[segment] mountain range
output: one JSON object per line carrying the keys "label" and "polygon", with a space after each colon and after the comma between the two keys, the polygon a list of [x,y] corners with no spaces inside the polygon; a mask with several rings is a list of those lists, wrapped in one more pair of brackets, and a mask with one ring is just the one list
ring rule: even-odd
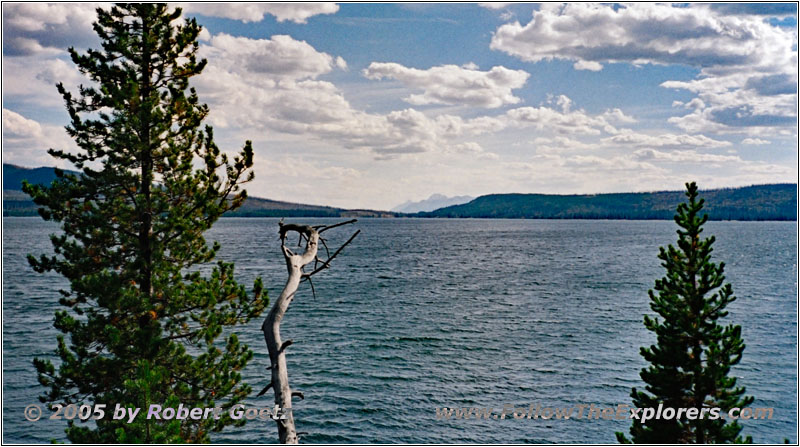
{"label": "mountain range", "polygon": [[444,207],[466,203],[474,199],[474,197],[468,196],[461,196],[449,197],[439,194],[433,194],[427,199],[419,201],[408,201],[393,208],[392,211],[404,213],[408,213],[429,212]]}
{"label": "mountain range", "polygon": [[[249,197],[241,207],[225,216],[232,217],[402,217],[574,219],[672,219],[677,204],[685,200],[682,190],[653,192],[576,195],[533,194],[489,194],[470,200],[468,196],[448,197],[436,194],[421,202],[408,202],[390,211],[342,208],[286,202],[254,197]],[[714,220],[797,220],[797,184],[772,184],[700,191],[706,203],[704,210]],[[27,168],[3,163],[3,216],[37,216],[36,206],[21,189],[22,180],[27,179],[30,183],[49,184],[55,178],[54,169],[49,167]]]}

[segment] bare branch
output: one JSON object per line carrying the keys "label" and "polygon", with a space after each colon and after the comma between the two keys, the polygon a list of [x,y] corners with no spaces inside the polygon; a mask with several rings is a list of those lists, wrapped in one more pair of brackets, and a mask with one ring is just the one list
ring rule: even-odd
{"label": "bare branch", "polygon": [[309,278],[313,275],[326,268],[327,268],[330,263],[342,250],[345,247],[352,242],[352,240],[361,232],[358,229],[343,245],[336,250],[337,251],[323,263],[324,264],[310,273],[304,274],[304,278]]}
{"label": "bare branch", "polygon": [[[326,255],[330,258],[330,253],[325,239],[321,237],[319,237],[319,241],[322,242],[323,245],[326,251]],[[316,266],[315,267],[316,269]]]}
{"label": "bare branch", "polygon": [[304,280],[307,280],[309,283],[311,287],[312,291],[312,295],[315,300],[316,298],[315,288],[314,286],[310,276],[309,277],[305,277]]}
{"label": "bare branch", "polygon": [[320,225],[312,227],[315,229],[318,229],[318,232],[321,233],[327,230],[341,226],[354,223],[357,222],[357,219],[351,219],[351,220],[338,223],[331,225]]}
{"label": "bare branch", "polygon": [[272,387],[272,383],[270,382],[265,388],[260,391],[256,397],[259,397],[263,395]]}
{"label": "bare branch", "polygon": [[279,221],[279,234],[281,240],[285,240],[287,232],[294,231],[307,236],[311,234],[315,229],[309,225],[285,224]]}
{"label": "bare branch", "polygon": [[283,343],[280,347],[278,351],[280,353],[284,352],[287,347],[293,344],[293,340],[289,339],[284,342]]}

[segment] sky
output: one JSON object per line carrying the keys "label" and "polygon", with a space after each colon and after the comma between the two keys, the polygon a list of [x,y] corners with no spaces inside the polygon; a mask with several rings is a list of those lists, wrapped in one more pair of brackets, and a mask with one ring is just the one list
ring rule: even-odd
{"label": "sky", "polygon": [[[174,3],[203,26],[199,54],[209,61],[202,75],[192,79],[202,101],[208,104],[217,142],[223,150],[235,152],[252,139],[255,153],[255,180],[246,187],[250,196],[350,208],[389,209],[408,200],[422,200],[433,194],[478,196],[493,193],[593,193],[682,189],[685,182],[696,181],[702,189],[798,181],[798,41],[796,4],[526,4],[520,3],[460,4],[410,3],[217,4]],[[55,85],[59,81],[72,91],[87,81],[71,63],[65,48],[99,48],[99,42],[91,28],[97,5],[84,3],[3,3],[2,126],[3,162],[26,166],[66,166],[47,155],[47,148],[75,149],[64,128],[69,119]]]}

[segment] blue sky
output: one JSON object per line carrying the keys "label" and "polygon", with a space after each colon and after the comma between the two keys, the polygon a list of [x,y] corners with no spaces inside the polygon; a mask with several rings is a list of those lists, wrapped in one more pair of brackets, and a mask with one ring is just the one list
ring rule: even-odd
{"label": "blue sky", "polygon": [[[194,84],[212,112],[209,118],[221,147],[234,151],[247,139],[253,140],[256,153],[256,179],[248,188],[250,195],[297,202],[383,209],[433,194],[472,195],[505,192],[587,193],[681,189],[684,182],[694,180],[704,188],[797,181],[797,16],[795,4],[683,4],[679,5],[531,4],[179,4],[204,27],[200,51],[210,64]],[[46,153],[48,147],[74,148],[62,129],[68,118],[53,84],[60,80],[73,89],[85,79],[74,69],[64,50],[71,45],[79,49],[98,46],[91,29],[95,5],[85,4],[3,4],[3,160],[26,166],[55,165]]]}

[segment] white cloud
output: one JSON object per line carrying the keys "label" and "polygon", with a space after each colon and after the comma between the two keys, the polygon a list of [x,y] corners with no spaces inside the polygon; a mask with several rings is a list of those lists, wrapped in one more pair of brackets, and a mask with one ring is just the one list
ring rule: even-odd
{"label": "white cloud", "polygon": [[[333,70],[335,57],[317,51],[304,42],[299,42],[290,38],[263,40],[218,35],[211,38],[209,46],[200,50],[205,55],[213,55],[205,72],[195,81],[201,97],[211,105],[211,122],[218,127],[278,132],[287,135],[295,135],[344,148],[369,152],[380,158],[390,158],[405,154],[426,153],[450,153],[490,160],[500,157],[495,152],[486,150],[477,142],[468,140],[469,136],[490,135],[505,129],[525,130],[530,129],[565,135],[587,135],[614,134],[618,132],[612,122],[629,122],[634,119],[616,108],[595,116],[574,107],[570,98],[562,95],[551,97],[548,106],[515,108],[496,116],[480,116],[469,119],[449,114],[430,115],[411,108],[397,110],[384,114],[370,113],[354,108],[334,84],[314,78]],[[298,63],[286,63],[279,69],[262,69],[262,64],[275,58],[278,52],[282,58]],[[482,77],[492,77],[492,70],[484,72],[449,65],[443,76],[473,70]],[[423,80],[428,81],[437,70],[421,70]],[[406,67],[392,65],[391,72],[405,73]],[[373,64],[371,73],[375,76],[379,67]],[[433,95],[435,85],[424,93]],[[236,63],[243,60],[253,62],[245,64]],[[436,95],[446,96],[437,90]]]}
{"label": "white cloud", "polygon": [[595,61],[591,61],[579,60],[572,65],[577,70],[600,71],[603,69],[603,65]]}
{"label": "white cloud", "polygon": [[483,3],[478,3],[479,6],[489,9],[496,10],[502,9],[514,3],[494,2],[485,2]]}
{"label": "white cloud", "polygon": [[465,66],[447,65],[437,66],[424,70],[406,67],[396,63],[383,63],[373,62],[362,72],[368,79],[396,79],[409,88],[423,90],[423,94],[413,94],[404,99],[409,103],[417,105],[437,103],[442,104],[463,104],[478,107],[495,108],[508,104],[520,103],[521,99],[513,95],[512,90],[520,88],[524,85],[530,74],[521,70],[511,70],[501,66],[496,66],[487,71],[480,71],[474,64]]}
{"label": "white cloud", "polygon": [[664,4],[632,4],[615,7],[606,4],[584,3],[573,3],[564,5],[543,5],[539,11],[534,11],[531,21],[524,26],[517,22],[501,26],[494,34],[490,47],[533,62],[545,59],[569,59],[581,62],[621,62],[667,64],[680,63],[704,68],[713,67],[718,71],[730,67],[782,65],[790,60],[792,33],[781,30],[759,20],[718,15],[706,8],[675,7]]}
{"label": "white cloud", "polygon": [[2,137],[4,162],[14,163],[29,166],[46,165],[51,167],[54,163],[62,167],[69,167],[64,161],[58,162],[47,153],[47,149],[52,148],[64,150],[74,150],[76,146],[73,141],[67,134],[63,127],[42,124],[35,120],[26,117],[14,111],[2,108]]}
{"label": "white cloud", "polygon": [[315,78],[330,71],[335,67],[346,68],[346,62],[340,57],[334,58],[329,54],[317,51],[305,41],[298,41],[287,35],[275,35],[268,39],[253,39],[245,37],[236,37],[222,33],[212,37],[209,45],[203,46],[200,53],[218,67],[228,66],[227,70],[234,73],[247,73],[264,75],[270,80]]}
{"label": "white cloud", "polygon": [[603,113],[603,117],[610,121],[614,121],[622,123],[627,123],[629,124],[638,122],[634,117],[627,115],[621,110],[618,108],[610,109]]}
{"label": "white cloud", "polygon": [[5,56],[27,55],[44,53],[63,52],[68,46],[83,47],[89,44],[98,42],[90,24],[96,19],[95,9],[100,6],[107,7],[97,3],[56,3],[21,2],[3,4],[3,52]]}
{"label": "white cloud", "polygon": [[683,89],[697,94],[699,102],[690,102],[694,110],[687,115],[673,118],[671,122],[690,132],[707,131],[758,134],[769,133],[769,129],[790,127],[796,123],[797,63],[797,36],[795,32],[771,25],[761,17],[753,15],[725,15],[724,10],[703,5],[677,6],[650,3],[613,6],[608,4],[573,3],[564,5],[544,4],[526,25],[515,22],[500,26],[493,35],[490,47],[532,62],[555,59],[572,60],[576,69],[601,70],[604,63],[659,64],[677,64],[695,67],[701,71],[696,79],[688,81],[667,81],[661,85],[666,88]]}
{"label": "white cloud", "polygon": [[[561,194],[595,192],[616,192],[641,190],[643,185],[651,189],[656,184],[668,184],[670,173],[668,169],[650,162],[633,159],[627,156],[617,155],[544,153],[534,156],[530,161],[505,163],[501,170],[503,176],[509,179],[509,183],[518,185],[522,184],[527,186],[526,192],[553,193]],[[520,192],[519,186],[513,187],[507,192]]]}
{"label": "white cloud", "polygon": [[97,4],[86,3],[82,4],[70,3],[9,3],[3,8],[4,16],[4,25],[20,31],[44,31],[53,27],[65,26],[71,22],[77,22],[85,26],[90,25],[95,18],[95,10]]}
{"label": "white cloud", "polygon": [[4,136],[10,139],[34,139],[42,136],[42,129],[40,124],[33,120],[24,117],[16,112],[3,108],[2,112],[3,114],[3,136]]}
{"label": "white cloud", "polygon": [[[490,116],[486,115],[468,119],[452,115],[440,115],[433,119],[440,134],[445,136],[478,135],[495,134],[504,130],[517,130],[534,129],[546,135],[587,135],[616,134],[620,131],[610,123],[610,119],[618,117],[615,112],[592,115],[581,109],[573,109],[572,100],[563,95],[549,97],[546,105],[535,107],[520,107],[509,110],[499,115]],[[632,118],[623,114],[628,120]]]}
{"label": "white cloud", "polygon": [[796,88],[797,72],[777,76],[781,80],[774,83],[783,90],[767,90],[754,88],[752,79],[760,79],[764,76],[744,70],[740,73],[727,74],[722,76],[711,76],[689,81],[666,81],[660,85],[665,88],[688,90],[698,96],[684,106],[692,111],[687,115],[669,118],[670,122],[689,132],[743,133],[752,137],[773,135],[777,132],[788,136],[796,135]]}
{"label": "white cloud", "polygon": [[475,142],[468,142],[452,145],[449,149],[451,152],[457,155],[463,155],[463,154],[485,160],[499,160],[500,157],[496,154],[485,150],[481,145]]}
{"label": "white cloud", "polygon": [[355,169],[339,166],[333,166],[318,162],[312,162],[296,157],[283,156],[277,159],[264,162],[264,167],[274,172],[275,175],[279,175],[293,179],[292,184],[296,184],[299,179],[299,181],[311,179],[316,180],[329,180],[340,181],[361,178],[363,173]]}
{"label": "white cloud", "polygon": [[604,133],[612,135],[620,132],[610,121],[619,120],[620,114],[625,121],[634,119],[621,112],[607,111],[602,114],[594,115],[588,113],[582,109],[573,109],[572,100],[563,95],[549,97],[546,104],[538,107],[520,107],[509,110],[502,114],[493,116],[487,115],[466,119],[452,115],[439,115],[433,119],[440,134],[444,136],[479,135],[488,135],[495,134],[504,130],[520,130],[535,129],[545,135],[600,135]]}
{"label": "white cloud", "polygon": [[[27,104],[59,110],[64,110],[64,102],[54,85],[58,82],[62,82],[68,90],[75,91],[80,84],[88,85],[92,82],[79,72],[72,62],[67,62],[60,58],[44,57],[40,55],[9,57],[3,59],[3,96],[5,101],[19,101]],[[67,118],[65,110],[62,115]]]}
{"label": "white cloud", "polygon": [[267,130],[288,135],[301,135],[308,139],[371,153],[382,158],[390,158],[398,155],[449,150],[449,145],[463,143],[449,139],[453,136],[441,123],[412,108],[381,114],[369,113],[353,108],[335,84],[314,78],[329,72],[336,66],[347,66],[344,62],[325,53],[319,52],[305,42],[297,41],[288,36],[273,36],[270,40],[218,35],[211,38],[209,45],[201,47],[201,53],[209,58],[209,65],[195,83],[202,98],[211,104],[210,123],[223,128],[248,129],[260,132]]}
{"label": "white cloud", "polygon": [[535,148],[537,154],[554,154],[575,153],[596,152],[602,147],[592,143],[588,143],[571,138],[559,135],[554,137],[536,137],[531,143]]}
{"label": "white cloud", "polygon": [[316,157],[309,159],[308,154],[272,154],[268,157],[264,157],[258,152],[261,145],[255,144],[256,152],[253,169],[256,175],[254,181],[246,186],[249,194],[289,202],[352,208],[365,206],[364,201],[358,199],[364,196],[363,186],[367,172],[348,166],[340,160],[328,161]]}
{"label": "white cloud", "polygon": [[770,141],[756,138],[744,138],[741,143],[745,145],[764,145],[771,144],[771,142]]}
{"label": "white cloud", "polygon": [[687,163],[695,165],[702,163],[740,163],[743,161],[739,156],[701,153],[693,150],[674,151],[666,152],[653,149],[641,149],[634,152],[634,157],[639,160],[646,161],[659,161],[677,163]]}
{"label": "white cloud", "polygon": [[570,111],[568,106],[560,111],[549,107],[523,107],[510,110],[504,115],[510,126],[523,128],[528,127],[564,134],[600,135],[602,133],[614,134],[619,131],[601,115],[591,115],[582,110]]}
{"label": "white cloud", "polygon": [[629,131],[625,131],[603,140],[603,142],[616,144],[641,147],[645,146],[650,147],[674,147],[717,148],[730,146],[732,145],[729,141],[715,140],[704,135],[670,134],[651,135]]}
{"label": "white cloud", "polygon": [[52,47],[45,47],[37,40],[33,38],[23,37],[16,37],[5,40],[12,52],[26,55],[41,54],[47,55],[60,53],[64,50],[57,49]]}
{"label": "white cloud", "polygon": [[569,113],[572,106],[572,100],[565,95],[557,95],[559,96],[548,95],[547,103],[558,105],[557,106],[561,109],[563,113]]}
{"label": "white cloud", "polygon": [[335,14],[340,7],[334,3],[176,3],[187,13],[194,13],[208,16],[226,18],[241,21],[245,23],[252,22],[260,22],[267,15],[273,15],[279,22],[290,21],[296,23],[306,23],[308,18],[322,14]]}

